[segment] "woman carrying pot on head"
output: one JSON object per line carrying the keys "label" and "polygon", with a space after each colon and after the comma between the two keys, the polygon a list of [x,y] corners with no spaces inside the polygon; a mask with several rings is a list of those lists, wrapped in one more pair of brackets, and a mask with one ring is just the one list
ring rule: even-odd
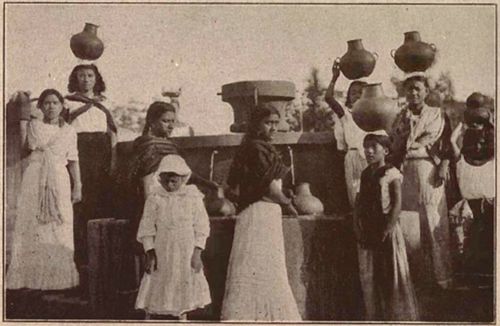
{"label": "woman carrying pot on head", "polygon": [[398,115],[395,120],[390,134],[392,143],[392,162],[396,167],[400,167],[403,173],[402,194],[402,210],[412,212],[419,218],[420,234],[416,236],[419,240],[416,253],[410,253],[409,258],[410,269],[416,288],[431,288],[437,285],[443,288],[450,287],[452,280],[452,273],[450,256],[449,223],[445,192],[445,183],[448,173],[449,159],[442,147],[442,135],[445,128],[445,118],[441,109],[437,107],[431,107],[425,104],[425,100],[429,92],[428,80],[423,73],[412,73],[403,83],[407,104]]}
{"label": "woman carrying pot on head", "polygon": [[340,74],[339,62],[334,62],[332,69],[332,78],[325,95],[325,100],[336,114],[334,129],[334,133],[337,144],[338,151],[347,151],[344,160],[345,175],[348,197],[351,208],[355,207],[354,206],[356,195],[359,191],[361,174],[363,170],[367,167],[363,145],[363,140],[366,134],[354,121],[352,115],[351,110],[354,104],[361,96],[362,90],[366,83],[362,81],[353,81],[349,86],[347,93],[347,98],[345,104],[345,108],[335,99],[334,95],[336,82]]}
{"label": "woman carrying pot on head", "polygon": [[239,214],[237,218],[228,269],[221,318],[225,320],[270,321],[296,321],[301,319],[288,279],[285,261],[284,243],[282,225],[282,205],[292,214],[297,214],[291,200],[284,195],[281,189],[281,180],[289,171],[271,142],[280,118],[279,112],[273,106],[259,105],[252,113],[249,129],[233,161],[227,182],[233,194],[237,194]]}
{"label": "woman carrying pot on head", "polygon": [[68,109],[66,118],[76,131],[78,139],[78,147],[82,184],[82,202],[75,206],[75,217],[74,221],[75,237],[75,261],[80,271],[88,263],[87,242],[87,224],[89,220],[109,217],[109,176],[114,168],[115,160],[115,150],[117,129],[109,108],[109,103],[103,93],[106,88],[105,83],[97,67],[93,64],[82,64],[76,66],[70,74],[68,85],[68,90],[71,94],[67,96],[65,102]]}

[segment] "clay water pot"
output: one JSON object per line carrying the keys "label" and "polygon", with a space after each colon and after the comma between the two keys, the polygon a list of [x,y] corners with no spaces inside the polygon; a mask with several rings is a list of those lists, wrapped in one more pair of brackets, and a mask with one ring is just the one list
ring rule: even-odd
{"label": "clay water pot", "polygon": [[340,58],[335,59],[339,62],[340,69],[346,78],[352,80],[361,78],[369,76],[373,72],[378,56],[375,52],[372,53],[364,49],[361,39],[355,39],[347,42],[348,46],[347,52]]}
{"label": "clay water pot", "polygon": [[210,216],[227,216],[234,215],[236,211],[234,204],[232,202],[225,198],[223,188],[219,187],[216,191],[211,192],[205,199],[205,204],[207,211]]}
{"label": "clay water pot", "polygon": [[313,196],[311,192],[309,183],[301,183],[295,187],[295,196],[293,200],[294,204],[297,209],[299,214],[306,215],[310,215],[319,214],[323,213],[324,209],[322,202],[317,198]]}
{"label": "clay water pot", "polygon": [[363,89],[361,98],[355,102],[352,112],[353,119],[358,126],[365,131],[370,132],[383,129],[389,132],[398,113],[397,102],[385,96],[381,83],[376,83],[372,84],[367,84]]}
{"label": "clay water pot", "polygon": [[104,45],[102,41],[97,37],[97,30],[98,26],[90,23],[86,23],[82,32],[79,33],[72,36],[70,42],[70,47],[74,55],[79,58],[85,60],[97,60],[102,54],[104,50]]}
{"label": "clay water pot", "polygon": [[404,32],[404,43],[396,50],[391,50],[391,55],[394,59],[396,64],[403,72],[407,73],[426,70],[433,64],[436,52],[436,48],[434,44],[429,44],[421,41],[420,35],[418,31]]}

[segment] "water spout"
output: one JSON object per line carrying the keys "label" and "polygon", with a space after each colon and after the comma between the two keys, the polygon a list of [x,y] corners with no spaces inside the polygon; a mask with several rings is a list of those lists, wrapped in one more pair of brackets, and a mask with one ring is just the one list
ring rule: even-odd
{"label": "water spout", "polygon": [[291,164],[291,169],[292,185],[295,185],[295,175],[294,166],[293,151],[291,147],[292,146],[287,146],[288,151],[289,153]]}
{"label": "water spout", "polygon": [[211,155],[210,166],[210,171],[209,180],[212,181],[213,181],[214,164],[214,160],[215,156],[218,152],[217,150],[213,150]]}

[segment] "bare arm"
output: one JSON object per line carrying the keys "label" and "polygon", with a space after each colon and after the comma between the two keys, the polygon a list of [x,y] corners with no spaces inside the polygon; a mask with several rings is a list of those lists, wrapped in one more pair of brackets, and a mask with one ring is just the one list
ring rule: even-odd
{"label": "bare arm", "polygon": [[68,168],[69,172],[73,185],[72,191],[71,195],[73,203],[77,203],[81,201],[82,197],[81,189],[82,189],[80,174],[79,162],[77,161],[69,161],[68,164]]}
{"label": "bare arm", "polygon": [[459,159],[461,150],[460,149],[458,143],[458,139],[463,133],[463,124],[461,121],[453,131],[450,138],[451,142],[451,146],[453,157],[456,161],[457,160]]}
{"label": "bare arm", "polygon": [[339,102],[335,99],[334,94],[335,88],[335,84],[340,74],[340,69],[337,62],[334,62],[332,69],[332,79],[326,91],[325,96],[325,100],[327,103],[338,116],[340,119],[344,114],[344,110]]}
{"label": "bare arm", "polygon": [[385,231],[383,237],[382,241],[384,241],[392,232],[398,220],[401,213],[402,202],[401,181],[398,179],[394,179],[389,185],[389,191],[392,205],[388,215],[389,220]]}

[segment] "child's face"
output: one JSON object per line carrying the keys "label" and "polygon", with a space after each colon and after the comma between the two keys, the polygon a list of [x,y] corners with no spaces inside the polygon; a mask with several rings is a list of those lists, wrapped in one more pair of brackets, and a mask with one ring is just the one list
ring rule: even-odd
{"label": "child's face", "polygon": [[63,104],[62,104],[57,96],[53,94],[48,95],[44,98],[41,109],[43,113],[45,118],[49,120],[52,120],[56,118],[60,115],[63,108]]}
{"label": "child's face", "polygon": [[165,189],[169,192],[174,192],[178,190],[179,190],[183,183],[183,179],[184,177],[179,175],[168,173],[161,173],[160,176],[160,182]]}
{"label": "child's face", "polygon": [[386,161],[385,160],[385,158],[388,153],[388,149],[387,149],[380,144],[374,141],[369,141],[364,143],[364,148],[366,159],[368,164],[375,164]]}

